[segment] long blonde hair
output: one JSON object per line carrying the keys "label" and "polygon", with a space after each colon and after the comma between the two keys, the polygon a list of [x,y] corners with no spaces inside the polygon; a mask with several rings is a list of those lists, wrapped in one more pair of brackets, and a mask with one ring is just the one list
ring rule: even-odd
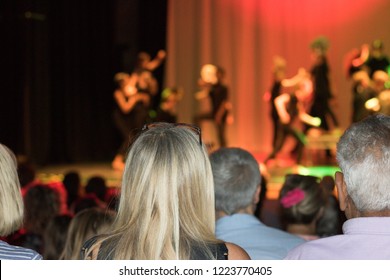
{"label": "long blonde hair", "polygon": [[143,132],[133,143],[128,154],[122,181],[122,186],[117,218],[114,224],[114,232],[105,240],[114,251],[112,257],[116,259],[190,259],[191,249],[196,247],[212,259],[212,255],[207,246],[210,243],[217,243],[214,234],[215,225],[214,192],[212,172],[211,167],[205,147],[200,143],[200,137],[182,125],[166,124],[161,124]]}
{"label": "long blonde hair", "polygon": [[115,212],[111,210],[106,210],[96,207],[92,207],[83,210],[77,213],[72,219],[69,226],[67,236],[64,247],[64,249],[61,254],[60,259],[65,260],[77,260],[81,258],[81,252],[83,244],[89,239],[100,234],[103,234],[107,232],[111,226],[115,216]]}
{"label": "long blonde hair", "polygon": [[19,229],[22,225],[23,221],[24,207],[17,170],[17,162],[15,156],[11,150],[2,144],[0,144],[0,236],[6,236]]}

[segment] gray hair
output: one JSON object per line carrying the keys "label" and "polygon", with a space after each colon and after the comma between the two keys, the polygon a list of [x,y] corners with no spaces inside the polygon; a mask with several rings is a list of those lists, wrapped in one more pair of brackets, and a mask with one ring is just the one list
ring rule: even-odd
{"label": "gray hair", "polygon": [[255,158],[248,152],[240,148],[222,148],[210,154],[210,159],[213,173],[215,192],[215,202],[216,210],[224,211],[227,214],[231,215],[245,208],[253,202],[253,196],[261,182],[261,178],[259,166]]}
{"label": "gray hair", "polygon": [[362,212],[367,211],[380,211],[390,209],[390,116],[376,115],[367,118],[349,127],[341,137],[337,146],[337,160],[343,174],[349,196],[351,197],[357,209]]}

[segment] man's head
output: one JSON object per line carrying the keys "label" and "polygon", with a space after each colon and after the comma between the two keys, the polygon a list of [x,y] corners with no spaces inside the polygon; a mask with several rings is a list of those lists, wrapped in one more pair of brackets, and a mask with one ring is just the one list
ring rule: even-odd
{"label": "man's head", "polygon": [[231,215],[242,210],[250,209],[251,212],[258,201],[260,189],[261,178],[259,166],[255,158],[248,152],[239,148],[222,148],[210,154],[210,158],[213,174],[215,189],[216,210],[221,211],[228,215]]}
{"label": "man's head", "polygon": [[337,146],[337,160],[341,169],[342,173],[337,172],[335,178],[340,200],[340,206],[341,210],[345,211],[347,217],[387,215],[386,213],[390,212],[390,188],[389,184],[390,180],[390,116],[376,115],[367,118],[360,122],[354,124],[348,128],[342,136]]}

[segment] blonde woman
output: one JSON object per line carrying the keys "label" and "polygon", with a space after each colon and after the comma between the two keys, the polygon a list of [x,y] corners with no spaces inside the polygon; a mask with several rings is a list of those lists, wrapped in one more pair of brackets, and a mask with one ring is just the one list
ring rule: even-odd
{"label": "blonde woman", "polygon": [[[17,165],[15,155],[5,146],[0,143],[0,236],[6,236],[21,228],[22,226],[24,215],[24,208],[17,171]],[[5,242],[0,240],[0,260],[37,260],[42,259],[42,256],[35,251],[17,246],[12,246]]]}
{"label": "blonde woman", "polygon": [[128,153],[123,176],[121,192],[117,217],[113,226],[113,230],[110,234],[93,239],[86,243],[85,257],[93,259],[171,260],[206,259],[249,259],[247,253],[241,248],[236,245],[217,240],[214,234],[215,223],[214,204],[214,187],[211,167],[205,147],[202,143],[200,128],[185,124],[154,123],[145,126],[139,136],[133,143]]}
{"label": "blonde woman", "polygon": [[80,255],[82,247],[85,241],[97,235],[102,234],[107,232],[111,226],[114,219],[115,215],[114,211],[101,209],[101,208],[94,207],[92,208],[85,209],[79,212],[75,215],[70,223],[63,251],[59,259],[70,260],[76,260],[81,259],[81,255]]}

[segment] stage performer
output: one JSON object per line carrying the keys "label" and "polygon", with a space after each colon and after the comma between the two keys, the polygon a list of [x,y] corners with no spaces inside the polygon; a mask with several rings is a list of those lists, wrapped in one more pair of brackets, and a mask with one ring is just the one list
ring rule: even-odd
{"label": "stage performer", "polygon": [[117,88],[114,92],[114,99],[117,105],[113,114],[114,122],[122,136],[122,143],[112,163],[112,167],[117,170],[123,170],[125,157],[130,139],[135,136],[137,129],[141,129],[147,120],[149,104],[150,104],[150,95],[147,89],[148,73],[140,71],[142,72],[138,74],[140,78],[138,82],[134,86],[134,82],[129,74],[121,72],[115,75],[114,80],[117,84]]}
{"label": "stage performer", "polygon": [[225,130],[229,113],[232,107],[232,106],[228,98],[228,87],[222,83],[222,78],[224,74],[223,69],[211,64],[206,64],[202,66],[201,72],[201,76],[199,83],[201,91],[197,92],[195,97],[199,102],[200,107],[200,112],[196,118],[196,122],[201,126],[211,120],[215,127],[215,135],[216,133],[218,143],[208,143],[209,148],[215,149],[219,147],[225,147],[227,143],[226,140]]}
{"label": "stage performer", "polygon": [[296,139],[298,144],[296,148],[297,154],[297,163],[299,163],[301,159],[303,146],[304,146],[306,142],[304,133],[300,127],[302,122],[308,125],[317,127],[321,124],[321,120],[306,113],[305,108],[305,104],[308,98],[310,98],[312,90],[312,83],[308,76],[300,80],[297,85],[297,89],[290,93],[283,93],[274,100],[279,118],[279,122],[278,127],[279,127],[278,138],[275,147],[271,153],[265,160],[264,163],[267,163],[270,159],[274,159],[279,151],[281,150],[289,134]]}
{"label": "stage performer", "polygon": [[329,77],[329,67],[326,54],[329,46],[329,40],[325,37],[321,36],[312,41],[310,46],[312,53],[313,64],[311,70],[311,76],[313,83],[313,102],[311,106],[310,115],[317,117],[321,119],[321,123],[320,127],[329,132],[330,128],[327,120],[327,116],[331,117],[332,120],[335,127],[338,127],[339,125],[338,121],[334,113],[330,107],[330,100],[335,97],[332,95]]}

